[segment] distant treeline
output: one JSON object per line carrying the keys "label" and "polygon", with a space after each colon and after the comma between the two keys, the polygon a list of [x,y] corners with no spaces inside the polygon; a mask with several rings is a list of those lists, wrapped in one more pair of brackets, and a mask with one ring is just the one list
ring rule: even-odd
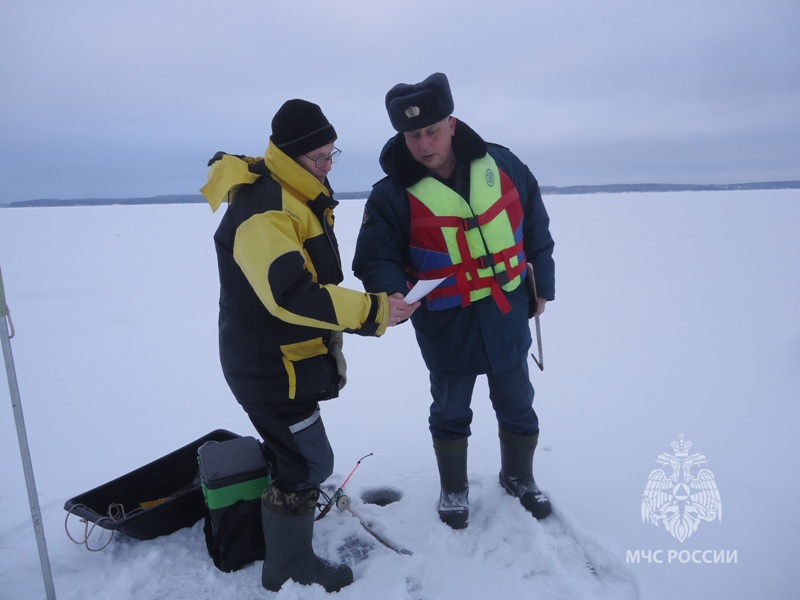
{"label": "distant treeline", "polygon": [[[198,203],[206,203],[205,198],[200,194],[188,194],[184,195],[164,195],[142,198],[99,198],[77,199],[42,199],[15,201],[5,205],[0,204],[0,207],[55,207],[78,206],[123,205],[177,204]],[[336,198],[341,200],[366,198],[370,192],[346,192],[334,194]]]}
{"label": "distant treeline", "polygon": [[779,181],[777,182],[760,182],[716,185],[690,184],[619,184],[597,185],[571,186],[558,187],[554,186],[541,186],[541,191],[543,195],[564,194],[618,193],[655,192],[700,191],[722,191],[745,190],[774,189],[800,189],[800,181]]}
{"label": "distant treeline", "polygon": [[[565,186],[541,186],[542,195],[560,195],[606,193],[669,192],[692,191],[724,191],[745,190],[800,189],[800,181],[780,181],[714,185],[674,184],[620,184]],[[199,194],[188,194],[184,195],[165,195],[142,198],[122,198],[116,199],[98,198],[65,200],[61,199],[43,199],[16,201],[0,207],[53,207],[76,206],[123,205],[170,204],[204,203],[205,199]],[[360,192],[335,193],[335,197],[340,200],[363,199],[369,195],[369,190]]]}

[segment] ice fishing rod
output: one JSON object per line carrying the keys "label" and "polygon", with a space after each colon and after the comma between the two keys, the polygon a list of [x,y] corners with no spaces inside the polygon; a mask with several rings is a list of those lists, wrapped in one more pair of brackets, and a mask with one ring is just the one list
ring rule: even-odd
{"label": "ice fishing rod", "polygon": [[[344,496],[344,488],[364,459],[373,455],[373,453],[369,453],[358,460],[356,464],[350,473],[344,481],[328,499],[315,520],[319,520],[329,513],[335,503],[340,510],[343,510],[349,507],[350,502],[348,497]],[[339,506],[340,501],[342,505]]]}
{"label": "ice fishing rod", "polygon": [[334,505],[341,511],[348,511],[361,525],[369,534],[384,546],[401,555],[413,555],[412,551],[397,545],[376,531],[372,524],[365,520],[358,512],[354,511],[349,497],[344,494],[344,488],[362,461],[374,453],[370,453],[360,458],[348,476],[341,485],[327,500],[316,519],[319,520],[329,513]]}

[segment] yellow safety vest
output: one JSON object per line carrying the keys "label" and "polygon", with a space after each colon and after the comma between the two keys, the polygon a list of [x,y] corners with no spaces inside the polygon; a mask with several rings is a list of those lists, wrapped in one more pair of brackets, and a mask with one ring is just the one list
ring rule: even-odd
{"label": "yellow safety vest", "polygon": [[488,152],[483,158],[473,161],[470,166],[470,194],[469,201],[435,178],[427,177],[407,189],[411,210],[410,249],[414,275],[420,279],[448,278],[426,297],[429,310],[440,310],[457,306],[466,306],[491,294],[504,314],[510,310],[510,305],[504,293],[514,290],[520,285],[526,265],[522,239],[524,213],[517,190],[510,178],[499,168]]}

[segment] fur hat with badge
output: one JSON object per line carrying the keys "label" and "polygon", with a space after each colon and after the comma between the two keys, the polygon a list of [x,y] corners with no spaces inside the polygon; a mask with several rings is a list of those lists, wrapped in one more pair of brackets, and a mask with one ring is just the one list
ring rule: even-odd
{"label": "fur hat with badge", "polygon": [[421,82],[414,84],[399,83],[389,90],[385,100],[386,108],[393,128],[399,132],[407,132],[430,126],[450,116],[455,108],[448,80],[445,74],[436,72],[432,74]]}
{"label": "fur hat with badge", "polygon": [[335,141],[337,137],[335,129],[329,122],[318,105],[302,99],[293,99],[285,102],[273,117],[271,141],[282,151],[291,158],[295,158]]}

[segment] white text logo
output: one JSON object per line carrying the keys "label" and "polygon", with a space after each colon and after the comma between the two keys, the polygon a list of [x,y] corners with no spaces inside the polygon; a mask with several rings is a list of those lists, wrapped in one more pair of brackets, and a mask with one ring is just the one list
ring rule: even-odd
{"label": "white text logo", "polygon": [[708,461],[705,456],[698,453],[689,454],[692,444],[681,434],[679,440],[672,442],[673,454],[661,454],[655,460],[664,467],[651,471],[643,496],[641,507],[642,520],[651,523],[657,527],[662,523],[667,531],[682,543],[696,531],[702,521],[710,522],[716,520],[721,521],[722,511],[720,495],[713,473],[709,469],[700,467]]}

